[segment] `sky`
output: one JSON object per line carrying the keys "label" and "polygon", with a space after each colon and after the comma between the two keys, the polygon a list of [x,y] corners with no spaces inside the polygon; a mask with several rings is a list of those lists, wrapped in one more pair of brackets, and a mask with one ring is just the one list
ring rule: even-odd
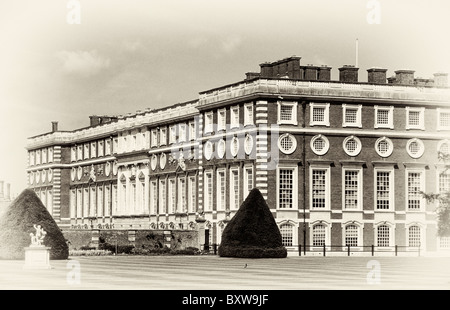
{"label": "sky", "polygon": [[[11,191],[18,195],[26,186],[26,138],[51,131],[51,121],[59,121],[59,130],[71,130],[89,125],[89,115],[123,115],[147,108],[158,108],[198,98],[198,92],[243,80],[246,72],[259,71],[259,63],[274,61],[294,55],[302,57],[301,64],[327,65],[333,67],[331,79],[338,80],[338,67],[356,62],[356,38],[358,43],[359,82],[367,82],[367,68],[376,67],[388,68],[388,76],[394,75],[394,70],[413,69],[416,77],[431,78],[435,72],[450,72],[450,43],[448,38],[450,2],[445,0],[241,0],[5,0],[0,2],[0,140],[0,180],[11,183]],[[72,1],[80,4],[80,24],[74,23]],[[374,10],[373,3],[379,5],[378,16]]]}

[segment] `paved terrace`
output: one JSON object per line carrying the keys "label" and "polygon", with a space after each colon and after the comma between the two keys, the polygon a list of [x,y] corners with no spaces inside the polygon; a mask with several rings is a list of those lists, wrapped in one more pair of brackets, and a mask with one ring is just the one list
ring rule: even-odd
{"label": "paved terrace", "polygon": [[[93,257],[72,257],[80,263],[80,284],[70,284],[67,279],[75,279],[70,272],[76,271],[67,267],[69,260],[61,261],[51,261],[52,270],[23,270],[24,261],[0,261],[0,290],[18,289],[47,289],[62,290],[83,289],[94,290],[101,289],[114,290],[118,289],[173,290],[268,290],[352,289],[361,290],[386,289],[431,289],[446,290],[450,289],[450,258],[446,257],[289,257],[285,259],[246,259],[224,258],[209,256],[115,256]],[[379,284],[369,284],[367,278],[376,281],[376,277],[370,276],[374,270],[366,266],[372,260],[379,262],[380,271]]]}

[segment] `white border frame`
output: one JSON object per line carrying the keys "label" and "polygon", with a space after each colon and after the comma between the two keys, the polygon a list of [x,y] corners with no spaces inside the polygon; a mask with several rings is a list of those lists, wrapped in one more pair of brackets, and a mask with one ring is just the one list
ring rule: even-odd
{"label": "white border frame", "polygon": [[[345,211],[362,211],[363,207],[363,169],[362,167],[354,166],[343,166],[342,169],[342,195],[342,210]],[[348,171],[357,171],[358,173],[358,184],[357,201],[358,199],[357,207],[354,209],[347,209],[345,206],[345,172]]]}
{"label": "white border frame", "polygon": [[[381,128],[394,129],[394,123],[393,118],[394,110],[394,106],[383,106],[375,105],[374,108],[375,113],[374,118],[374,128]],[[379,124],[377,123],[378,115],[378,111],[381,110],[385,110],[389,111],[388,118],[388,124]]]}
{"label": "white border frame", "polygon": [[[407,106],[406,108],[405,106],[406,116],[406,128],[407,130],[416,129],[421,130],[425,130],[425,107],[411,107]],[[409,124],[410,118],[409,112],[419,112],[419,125],[411,125]]]}
{"label": "white border frame", "polygon": [[[318,103],[310,102],[309,107],[310,105],[310,126],[325,126],[330,127],[329,114],[330,103]],[[324,108],[325,108],[324,115],[324,120],[320,122],[318,121],[313,121],[313,111],[315,107]]]}
{"label": "white border frame", "polygon": [[[327,137],[321,134],[317,135],[315,135],[310,141],[310,147],[314,154],[321,156],[326,154],[329,151],[330,145],[329,141]],[[314,147],[314,142],[318,139],[323,139],[325,143],[325,146],[323,150],[321,151],[317,151]]]}
{"label": "white border frame", "polygon": [[[284,154],[289,155],[293,153],[294,153],[297,148],[297,140],[294,135],[293,135],[289,133],[285,133],[281,135],[280,136],[278,140],[278,149]],[[282,149],[281,144],[281,140],[285,138],[289,138],[292,142],[292,147],[288,150],[286,150]]]}
{"label": "white border frame", "polygon": [[409,198],[408,195],[408,174],[411,173],[420,173],[420,191],[422,192],[426,192],[426,172],[425,167],[421,168],[405,168],[405,211],[408,213],[415,213],[427,211],[425,209],[426,205],[426,201],[424,197],[420,197],[420,206],[419,210],[409,210],[408,203]]}
{"label": "white border frame", "polygon": [[[276,210],[298,210],[298,166],[296,165],[290,164],[292,165],[286,164],[280,164],[277,166],[276,175],[276,195],[277,193],[276,202]],[[292,199],[292,208],[280,208],[280,169],[293,170],[293,178]]]}
{"label": "white border frame", "polygon": [[450,130],[450,125],[448,126],[441,126],[440,123],[441,113],[450,113],[450,109],[441,108],[437,108],[436,110],[437,114],[437,129],[438,131],[445,130]]}
{"label": "white border frame", "polygon": [[[297,108],[298,104],[296,101],[290,102],[281,101],[277,101],[277,123],[280,125],[284,124],[285,125],[293,125],[297,126],[298,125],[297,116]],[[291,119],[289,120],[281,120],[281,106],[292,106],[292,110]]]}
{"label": "white border frame", "polygon": [[[362,144],[359,138],[353,135],[346,137],[343,141],[342,146],[345,153],[349,156],[354,157],[360,154],[360,153],[362,149]],[[346,144],[349,140],[353,140],[352,139],[356,141],[357,145],[357,147],[355,151],[353,152],[351,152],[347,149]]]}
{"label": "white border frame", "polygon": [[[362,105],[360,104],[358,105],[342,104],[342,127],[351,127],[362,128]],[[347,123],[346,120],[346,113],[347,109],[351,110],[355,110],[357,111],[356,118],[356,123]]]}
{"label": "white border frame", "polygon": [[[224,211],[226,210],[227,200],[227,190],[226,192],[227,185],[226,187],[227,181],[227,176],[226,169],[224,168],[218,168],[216,171],[216,210],[219,211]],[[224,199],[223,206],[220,200],[220,192],[221,190],[219,180],[219,173],[223,173],[224,177],[224,190],[225,190],[224,195]]]}
{"label": "white border frame", "polygon": [[[250,126],[254,125],[254,106],[253,102],[248,103],[244,104],[244,126]],[[252,112],[251,118],[248,114],[248,110],[250,106]]]}
{"label": "white border frame", "polygon": [[[373,172],[373,186],[374,186],[373,190],[374,208],[374,212],[391,212],[395,211],[395,183],[394,185],[395,179],[395,170],[393,166],[391,167],[374,167]],[[389,172],[389,209],[377,209],[377,172]]]}
{"label": "white border frame", "polygon": [[[409,156],[415,159],[417,159],[423,156],[425,149],[423,141],[417,138],[413,138],[409,140],[408,140],[406,144],[406,150]],[[415,142],[419,144],[420,149],[418,153],[416,154],[411,153],[411,152],[409,148],[410,144],[412,143]]]}
{"label": "white border frame", "polygon": [[[330,192],[331,184],[330,185],[331,177],[331,169],[330,165],[321,165],[313,164],[315,165],[310,165],[309,170],[309,209],[312,211],[320,211],[325,210],[329,211],[331,207],[330,206],[330,202],[331,190]],[[313,182],[312,174],[313,170],[325,170],[325,207],[323,208],[319,208],[313,207],[313,196],[312,192],[313,186],[312,182]]]}
{"label": "white border frame", "polygon": [[[384,158],[386,158],[392,155],[394,148],[394,147],[393,143],[391,139],[385,136],[377,139],[374,146],[375,148],[376,153],[380,156]],[[383,141],[385,141],[388,143],[390,148],[389,149],[385,154],[380,153],[378,149],[378,144]]]}

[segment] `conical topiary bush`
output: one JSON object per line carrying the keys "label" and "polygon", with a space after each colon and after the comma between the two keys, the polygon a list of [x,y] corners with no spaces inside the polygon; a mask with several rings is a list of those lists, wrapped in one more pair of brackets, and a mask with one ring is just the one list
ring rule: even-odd
{"label": "conical topiary bush", "polygon": [[35,233],[34,225],[40,225],[47,233],[43,241],[43,245],[50,247],[50,259],[67,259],[69,252],[64,236],[54,220],[33,190],[25,189],[8,207],[2,214],[0,218],[0,259],[24,259],[25,255],[24,247],[30,246],[31,242],[30,233]]}
{"label": "conical topiary bush", "polygon": [[222,240],[218,250],[219,256],[224,257],[268,258],[283,258],[287,256],[287,251],[282,244],[281,234],[272,214],[267,204],[259,190],[255,188],[250,193],[237,212],[227,225],[222,235]]}

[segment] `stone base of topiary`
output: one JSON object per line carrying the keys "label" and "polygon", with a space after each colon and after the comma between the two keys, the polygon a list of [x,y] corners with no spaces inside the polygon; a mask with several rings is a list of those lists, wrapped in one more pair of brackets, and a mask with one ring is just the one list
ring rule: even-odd
{"label": "stone base of topiary", "polygon": [[219,256],[224,257],[250,258],[287,258],[287,251],[285,247],[270,248],[254,247],[242,247],[224,246],[220,246],[218,250]]}

